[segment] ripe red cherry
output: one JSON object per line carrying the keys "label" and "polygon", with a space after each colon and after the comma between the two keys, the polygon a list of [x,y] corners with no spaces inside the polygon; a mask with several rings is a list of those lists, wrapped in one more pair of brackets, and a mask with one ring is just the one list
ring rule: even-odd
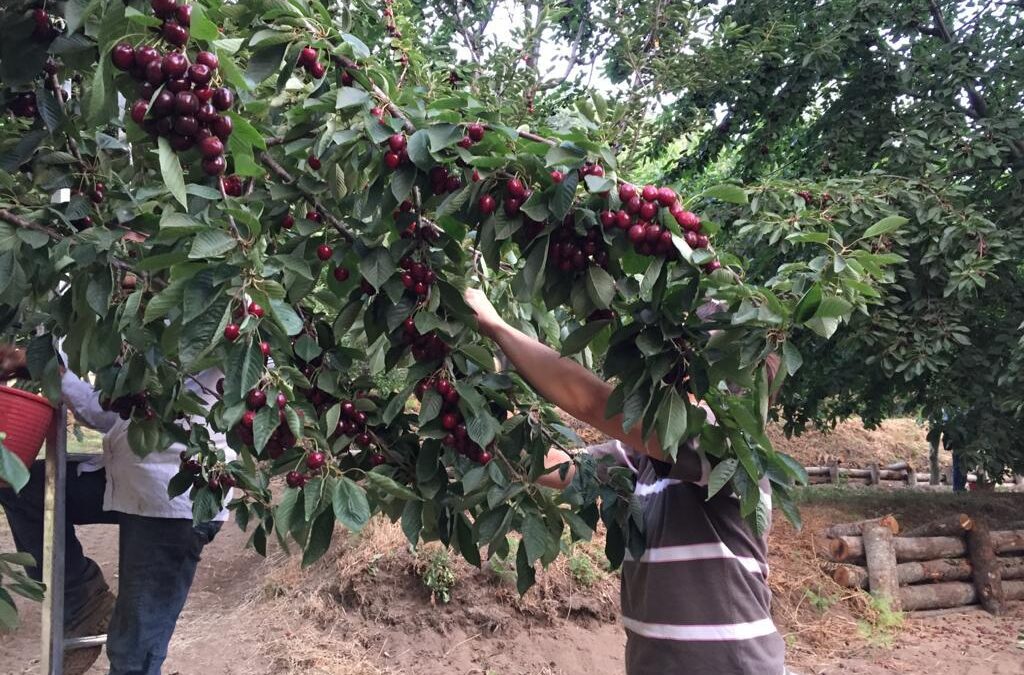
{"label": "ripe red cherry", "polygon": [[645,227],[640,224],[634,224],[628,231],[628,238],[632,243],[636,244],[644,240],[645,234]]}
{"label": "ripe red cherry", "polygon": [[259,347],[260,345],[260,350],[263,356],[269,357],[271,353],[271,346],[269,342],[265,341],[261,341]]}
{"label": "ripe red cherry", "polygon": [[196,63],[205,65],[211,70],[216,70],[219,65],[219,59],[217,55],[208,51],[200,51],[196,57]]}
{"label": "ripe red cherry", "polygon": [[602,166],[598,164],[595,164],[590,167],[588,174],[597,177],[603,177],[605,172]]}
{"label": "ripe red cherry", "polygon": [[147,82],[155,86],[162,84],[166,80],[161,61],[157,59],[146,64],[144,71],[145,79]]}
{"label": "ripe red cherry", "polygon": [[306,212],[306,219],[318,223],[322,222],[322,216],[317,210],[311,210]]}
{"label": "ripe red cherry", "polygon": [[308,68],[308,72],[316,79],[322,78],[326,73],[326,67],[324,63],[320,62],[316,62]]}
{"label": "ripe red cherry", "polygon": [[643,202],[639,196],[634,195],[634,196],[624,203],[624,208],[628,213],[633,214],[638,214],[642,206]]}
{"label": "ripe red cherry", "polygon": [[697,232],[688,230],[684,234],[684,241],[692,248],[698,248],[698,238],[699,236]]}
{"label": "ripe red cherry", "polygon": [[648,243],[653,244],[657,243],[660,238],[662,230],[660,226],[655,224],[646,225],[645,232],[645,241]]}
{"label": "ripe red cherry", "polygon": [[491,194],[486,194],[481,196],[478,202],[479,209],[483,215],[488,215],[494,212],[496,207],[496,200]]}
{"label": "ripe red cherry", "polygon": [[399,153],[407,147],[407,140],[405,136],[399,132],[390,136],[388,140],[388,145],[392,152]]}
{"label": "ripe red cherry", "polygon": [[713,260],[706,264],[705,264],[703,268],[706,273],[710,274],[722,267],[721,263],[717,260]]}
{"label": "ripe red cherry", "polygon": [[180,77],[178,78],[172,78],[166,81],[165,88],[172,93],[176,93],[190,90],[192,85],[185,77]]}
{"label": "ripe red cherry", "polygon": [[294,217],[290,213],[286,213],[282,218],[281,223],[281,227],[284,229],[291,229],[294,227],[295,221]]}
{"label": "ripe red cherry", "polygon": [[134,53],[135,64],[139,66],[144,67],[152,61],[161,59],[160,54],[156,47],[148,46],[143,46],[136,49]]}
{"label": "ripe red cherry", "polygon": [[199,128],[197,119],[191,115],[178,115],[174,121],[174,131],[183,136],[189,137],[195,134]]}
{"label": "ripe red cherry", "polygon": [[206,158],[202,161],[202,166],[203,170],[207,175],[214,176],[222,174],[226,169],[226,161],[223,155]]}
{"label": "ripe red cherry", "polygon": [[349,271],[345,266],[341,266],[334,268],[333,273],[334,278],[339,282],[343,283],[349,279],[350,275]]}
{"label": "ripe red cherry", "polygon": [[523,182],[519,178],[514,178],[508,181],[506,188],[510,196],[521,200],[526,196],[527,190]]}
{"label": "ripe red cherry", "polygon": [[326,462],[326,456],[321,452],[317,451],[309,454],[306,459],[306,465],[311,470],[317,470],[324,466]]}
{"label": "ripe red cherry", "polygon": [[477,462],[481,465],[485,465],[489,463],[493,458],[490,452],[485,450],[485,451],[480,452],[477,458]]}
{"label": "ripe red cherry", "polygon": [[224,336],[229,342],[233,342],[239,338],[240,334],[240,328],[237,324],[231,323],[225,327],[224,332]]}
{"label": "ripe red cherry", "polygon": [[653,220],[657,214],[658,206],[652,202],[645,202],[641,204],[639,211],[640,218],[644,220]]}
{"label": "ripe red cherry", "polygon": [[288,402],[287,396],[283,392],[279,392],[276,397],[276,403],[278,408],[282,409],[286,407]]}
{"label": "ripe red cherry", "polygon": [[301,50],[297,63],[298,67],[309,67],[317,61],[318,53],[316,49],[308,46]]}
{"label": "ripe red cherry", "polygon": [[401,157],[397,153],[391,152],[387,152],[384,156],[384,163],[387,168],[391,170],[397,169],[401,162]]}
{"label": "ripe red cherry", "polygon": [[200,106],[200,102],[197,96],[192,91],[180,91],[175,96],[175,112],[181,115],[197,115]]}
{"label": "ripe red cherry", "polygon": [[551,178],[554,183],[559,184],[563,181],[564,177],[563,171],[554,170],[549,173]]}
{"label": "ripe red cherry", "polygon": [[617,218],[615,213],[607,210],[601,212],[599,217],[601,223],[604,228],[611,228],[615,226]]}
{"label": "ripe red cherry", "polygon": [[688,211],[682,211],[675,216],[677,222],[683,229],[691,231],[698,231],[701,226],[700,218],[695,213]]}
{"label": "ripe red cherry", "polygon": [[624,203],[632,199],[636,194],[636,188],[632,184],[626,183],[621,183],[618,189],[618,193],[620,200]]}
{"label": "ripe red cherry", "polygon": [[111,59],[116,68],[123,71],[129,71],[135,64],[135,55],[134,48],[130,45],[126,43],[118,43],[111,52]]}
{"label": "ripe red cherry", "polygon": [[209,102],[213,97],[214,91],[208,87],[196,87],[193,91],[201,103],[205,104]]}
{"label": "ripe red cherry", "polygon": [[166,21],[163,26],[161,33],[163,38],[169,43],[175,46],[181,46],[187,43],[189,38],[189,33],[187,29],[175,21]]}
{"label": "ripe red cherry", "polygon": [[179,23],[184,26],[190,26],[192,9],[191,5],[186,5],[182,4],[177,6],[175,15]]}
{"label": "ripe red cherry", "polygon": [[518,215],[520,213],[521,203],[520,199],[515,197],[509,197],[504,200],[503,205],[504,210],[507,215],[512,216]]}
{"label": "ripe red cherry", "polygon": [[321,244],[316,250],[316,254],[318,258],[322,261],[327,261],[332,257],[333,253],[333,249],[329,245],[325,244]]}
{"label": "ripe red cherry", "polygon": [[677,197],[674,191],[668,187],[662,187],[658,189],[657,195],[657,199],[660,204],[667,207],[671,206],[677,201]]}
{"label": "ripe red cherry", "polygon": [[211,131],[222,140],[226,141],[233,131],[233,122],[230,117],[222,116],[217,116],[210,125]]}
{"label": "ripe red cherry", "polygon": [[307,159],[307,164],[312,170],[316,171],[320,169],[322,164],[320,159],[315,156],[310,154]]}
{"label": "ripe red cherry", "polygon": [[224,147],[222,141],[218,138],[214,136],[206,137],[199,143],[198,148],[201,155],[206,158],[216,157],[222,155],[224,151]]}
{"label": "ripe red cherry", "polygon": [[479,123],[472,123],[466,126],[466,130],[467,134],[472,141],[477,142],[481,141],[483,139],[485,132],[485,127]]}
{"label": "ripe red cherry", "polygon": [[703,234],[697,234],[697,248],[707,248],[709,244],[709,240],[707,236]]}
{"label": "ripe red cherry", "polygon": [[642,198],[646,201],[651,202],[657,200],[658,196],[658,189],[653,185],[646,185],[642,190]]}
{"label": "ripe red cherry", "polygon": [[443,428],[450,431],[455,429],[459,425],[459,420],[457,416],[453,413],[447,413],[442,416],[441,423]]}
{"label": "ripe red cherry", "polygon": [[261,318],[265,315],[265,311],[263,307],[255,302],[251,302],[247,309],[248,314],[257,318]]}
{"label": "ripe red cherry", "polygon": [[220,87],[214,91],[211,101],[216,109],[222,111],[226,111],[232,107],[234,99],[234,95],[232,90],[225,87]]}
{"label": "ripe red cherry", "polygon": [[149,108],[149,102],[144,99],[138,99],[132,105],[130,114],[133,121],[137,124],[142,125],[144,121]]}
{"label": "ripe red cherry", "polygon": [[212,77],[212,70],[207,66],[200,63],[196,63],[189,67],[188,72],[188,79],[197,86],[203,86],[209,83]]}
{"label": "ripe red cherry", "polygon": [[286,475],[286,484],[292,488],[301,488],[306,482],[305,476],[297,471],[289,471]]}
{"label": "ripe red cherry", "polygon": [[356,435],[354,439],[357,445],[365,447],[369,446],[372,442],[372,438],[367,432],[363,432]]}
{"label": "ripe red cherry", "polygon": [[[203,103],[199,108],[196,114],[197,119],[203,124],[208,125],[212,123],[218,116],[215,107],[210,103]],[[208,129],[209,135],[213,135],[212,131]]]}
{"label": "ripe red cherry", "polygon": [[175,15],[177,7],[177,4],[175,0],[151,0],[150,4],[154,14],[159,18],[166,19]]}
{"label": "ripe red cherry", "polygon": [[615,213],[615,223],[618,228],[623,230],[627,230],[632,226],[633,220],[629,213],[623,210],[621,210]]}
{"label": "ripe red cherry", "polygon": [[248,428],[252,428],[254,421],[256,415],[254,411],[246,410],[241,419],[241,423],[244,427]]}
{"label": "ripe red cherry", "polygon": [[246,399],[247,406],[252,410],[258,410],[265,406],[267,399],[266,393],[263,390],[255,389],[249,392]]}
{"label": "ripe red cherry", "polygon": [[384,464],[386,460],[385,456],[381,453],[372,453],[369,458],[370,464],[375,467]]}

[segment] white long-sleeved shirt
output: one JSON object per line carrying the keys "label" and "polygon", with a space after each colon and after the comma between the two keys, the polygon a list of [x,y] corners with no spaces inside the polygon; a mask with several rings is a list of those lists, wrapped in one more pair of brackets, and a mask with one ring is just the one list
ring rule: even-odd
{"label": "white long-sleeved shirt", "polygon": [[[127,438],[129,422],[122,420],[118,414],[101,409],[98,392],[88,383],[67,370],[62,379],[62,399],[80,422],[104,434],[102,460],[92,460],[80,465],[80,472],[106,468],[106,483],[103,510],[156,518],[192,519],[192,505],[187,493],[170,500],[167,494],[167,486],[180,467],[180,452],[186,448],[183,444],[176,443],[140,458],[131,448]],[[194,377],[198,382],[187,382],[187,387],[211,404],[213,398],[203,390],[214,391],[218,380],[222,375],[217,369],[209,369]],[[210,430],[211,442],[224,452],[226,461],[232,461],[236,455],[228,445],[224,435]],[[227,520],[227,510],[222,510],[214,520],[220,521]],[[230,491],[225,499],[225,503],[231,499]]]}

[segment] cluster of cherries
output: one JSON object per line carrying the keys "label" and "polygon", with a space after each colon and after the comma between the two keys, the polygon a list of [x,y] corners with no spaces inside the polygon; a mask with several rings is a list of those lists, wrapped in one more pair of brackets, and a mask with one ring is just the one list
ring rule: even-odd
{"label": "cluster of cherries", "polygon": [[195,456],[189,456],[186,451],[182,451],[179,456],[180,460],[180,471],[194,475],[193,483],[195,487],[199,488],[205,486],[214,491],[222,489],[230,489],[236,485],[236,480],[231,474],[225,471],[211,471],[209,477],[204,481],[202,477],[203,466]]}
{"label": "cluster of cherries", "polygon": [[122,420],[126,421],[136,416],[152,420],[155,416],[155,412],[150,405],[148,393],[144,391],[119,397],[112,400],[108,398],[101,399],[100,403],[102,410],[116,412]]}
{"label": "cluster of cherries", "polygon": [[482,448],[469,438],[464,419],[458,408],[460,396],[453,383],[444,377],[429,377],[421,380],[416,384],[415,393],[417,399],[422,400],[429,389],[435,391],[442,400],[442,408],[440,416],[440,423],[443,429],[447,432],[442,441],[445,446],[454,449],[457,453],[481,464],[487,464],[492,458],[492,454]]}
{"label": "cluster of cherries", "polygon": [[[163,53],[149,45],[133,46],[127,43],[118,43],[111,52],[111,59],[116,68],[128,73],[139,82],[140,97],[131,104],[130,113],[132,120],[152,135],[166,137],[174,151],[185,152],[195,147],[201,156],[203,172],[212,176],[223,174],[226,168],[225,145],[233,130],[231,117],[220,114],[234,106],[235,93],[228,87],[214,88],[210,86],[219,65],[218,55],[207,51],[199,51],[193,64],[181,50]],[[189,15],[190,6],[179,5],[172,0],[153,0],[151,4],[155,15],[165,20],[160,33],[166,41],[177,47],[183,46],[189,39],[180,17]],[[237,194],[241,194],[241,184],[239,180]]]}
{"label": "cluster of cherries", "polygon": [[32,38],[37,42],[48,43],[55,39],[61,33],[61,29],[56,25],[53,19],[47,11],[41,8],[33,9],[32,17],[34,25],[33,29]]}
{"label": "cluster of cherries", "polygon": [[440,195],[456,191],[462,187],[462,181],[458,176],[450,173],[446,167],[438,165],[431,168],[428,175],[432,190],[435,195]]}
{"label": "cluster of cherries", "polygon": [[310,45],[301,49],[297,62],[297,66],[302,68],[313,77],[319,80],[326,74],[326,65],[318,60],[318,51]]}
{"label": "cluster of cherries", "polygon": [[38,114],[38,109],[36,96],[35,92],[24,92],[16,93],[7,105],[10,110],[15,116],[25,118],[35,118]]}
{"label": "cluster of cherries", "polygon": [[410,161],[407,150],[407,139],[403,133],[394,133],[387,139],[388,150],[384,155],[383,160],[384,164],[389,170],[393,171]]}
{"label": "cluster of cherries", "polygon": [[414,360],[418,362],[429,362],[445,358],[449,352],[449,346],[434,331],[421,335],[416,327],[414,317],[410,316],[403,321],[403,337],[406,342],[412,344],[411,351]]}
{"label": "cluster of cherries", "polygon": [[483,124],[477,123],[471,123],[466,125],[466,134],[458,141],[457,145],[462,148],[467,150],[475,144],[481,141],[485,135],[485,128]]}
{"label": "cluster of cherries", "polygon": [[[243,312],[241,307],[235,309],[235,320],[227,324],[224,329],[223,334],[224,338],[229,342],[235,342],[239,337],[241,333],[241,328],[238,320],[246,314],[260,320],[265,316],[265,310],[262,306],[255,302],[250,302]],[[262,342],[261,345],[265,357],[269,355],[269,343]]]}
{"label": "cluster of cherries", "polygon": [[562,226],[552,232],[549,245],[548,263],[553,268],[565,273],[582,271],[593,265],[603,268],[607,267],[609,258],[600,228],[594,227],[587,229],[585,235],[579,235],[574,226],[574,218],[571,213],[564,220]]}
{"label": "cluster of cherries", "polygon": [[162,23],[158,30],[163,39],[174,46],[182,46],[188,42],[189,38],[188,28],[191,22],[192,7],[184,3],[179,4],[176,0],[151,0],[151,9],[157,18],[162,19]]}
{"label": "cluster of cherries", "polygon": [[405,257],[400,260],[399,266],[404,270],[400,278],[404,287],[422,298],[427,296],[431,287],[436,282],[436,274],[427,263],[414,261],[409,257]]}

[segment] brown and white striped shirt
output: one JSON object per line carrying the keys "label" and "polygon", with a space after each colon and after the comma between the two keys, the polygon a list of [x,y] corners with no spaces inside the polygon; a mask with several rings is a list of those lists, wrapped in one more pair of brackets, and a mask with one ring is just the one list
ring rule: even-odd
{"label": "brown and white striped shirt", "polygon": [[[784,674],[784,644],[771,618],[766,538],[755,535],[741,515],[739,500],[724,489],[708,501],[705,476],[682,476],[682,464],[670,465],[633,451],[616,440],[586,449],[595,456],[608,456],[637,473],[635,493],[644,511],[646,550],[641,558],[633,561],[628,554],[622,568],[621,605],[627,639],[625,663],[627,675],[780,675]],[[679,452],[696,452],[691,446]],[[771,499],[763,488],[762,498]]]}

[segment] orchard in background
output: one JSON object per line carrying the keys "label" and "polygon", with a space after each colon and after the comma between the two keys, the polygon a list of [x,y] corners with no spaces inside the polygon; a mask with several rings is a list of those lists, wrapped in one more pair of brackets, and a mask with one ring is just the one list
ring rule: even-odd
{"label": "orchard in background", "polygon": [[[787,238],[847,264],[785,265],[762,287],[744,282],[743,261],[713,247],[720,224],[700,218],[709,202],[747,203],[743,187],[724,183],[693,195],[682,186],[631,185],[603,141],[621,107],[595,94],[559,115],[537,119],[519,106],[484,106],[455,73],[443,70],[419,53],[413,27],[392,4],[248,1],[243,3],[97,0],[40,7],[21,2],[0,11],[0,104],[7,112],[0,129],[0,329],[26,345],[33,380],[51,400],[59,396],[57,337],[75,373],[94,373],[103,403],[131,421],[129,440],[140,455],[179,441],[188,447],[168,493],[191,495],[196,521],[212,518],[228,488],[235,487],[232,511],[261,554],[270,535],[299,547],[307,564],[326,552],[337,522],[356,531],[377,511],[399,520],[411,543],[438,539],[472,562],[509,552],[508,532],[522,534],[516,565],[521,593],[531,587],[537,562],[547,565],[559,555],[562,534],[585,539],[603,521],[613,565],[644,546],[638,510],[630,507],[631,475],[617,470],[603,483],[585,456],[571,488],[561,494],[535,486],[548,447],[573,443],[573,434],[514,372],[495,372],[494,346],[479,337],[461,292],[468,285],[481,285],[510,322],[600,371],[616,385],[607,413],[657,435],[668,453],[693,436],[716,462],[709,491],[732,490],[754,527],[763,528],[768,516],[757,485],[767,475],[778,507],[796,520],[789,486],[805,477],[798,464],[773,450],[764,432],[770,394],[764,361],[772,351],[782,354],[783,376],[800,368],[801,357],[788,338],[795,329],[830,337],[853,312],[866,311],[900,256],[874,250],[872,242],[904,222],[889,214],[845,244],[810,230]],[[185,387],[193,375],[212,366],[225,371],[211,410]],[[208,443],[210,429],[225,432],[239,459],[228,463]],[[24,482],[6,449],[0,478]],[[707,402],[719,422],[711,427],[688,395]],[[711,299],[720,310],[704,320],[695,311]],[[288,488],[271,491],[273,476],[282,476]]]}

